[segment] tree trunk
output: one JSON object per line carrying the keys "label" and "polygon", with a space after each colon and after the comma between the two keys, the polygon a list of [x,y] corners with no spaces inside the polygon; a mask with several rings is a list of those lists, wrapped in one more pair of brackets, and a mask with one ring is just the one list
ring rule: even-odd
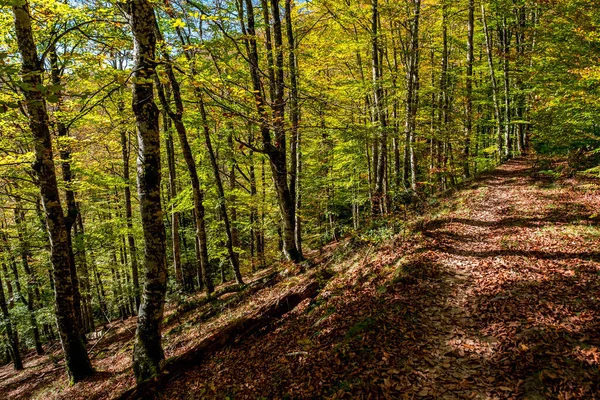
{"label": "tree trunk", "polygon": [[284,227],[283,238],[284,245],[283,250],[287,259],[294,262],[302,261],[303,257],[296,245],[294,237],[295,227],[295,216],[294,203],[290,193],[287,176],[286,145],[284,123],[284,96],[283,63],[281,22],[279,14],[279,0],[271,1],[271,9],[273,17],[273,28],[276,58],[275,59],[276,72],[272,84],[275,97],[272,103],[275,142],[273,143],[269,126],[268,116],[262,91],[261,76],[258,60],[253,6],[251,0],[245,0],[247,16],[248,58],[256,104],[260,120],[261,133],[263,145],[262,151],[269,157],[270,165]]}
{"label": "tree trunk", "polygon": [[406,96],[405,145],[405,162],[407,166],[405,169],[405,179],[408,179],[408,171],[410,171],[410,186],[413,190],[417,190],[417,165],[416,154],[414,146],[416,133],[416,119],[418,106],[419,90],[419,24],[420,18],[421,0],[411,0],[412,5],[411,16],[409,23],[409,39],[406,72]]}
{"label": "tree trunk", "polygon": [[8,308],[11,309],[14,307],[14,297],[13,288],[10,280],[8,274],[8,270],[6,266],[3,262],[2,267],[2,271],[4,274],[6,287],[7,287],[8,296],[9,300],[8,304]]}
{"label": "tree trunk", "polygon": [[[2,313],[2,322],[5,328],[9,344],[10,349],[9,349],[13,362],[14,369],[18,371],[23,369],[23,365],[19,349],[19,343],[18,332],[15,325],[13,328],[9,311],[7,306],[2,283],[2,278],[0,274],[0,310]],[[5,265],[3,265],[3,270],[6,271]]]}
{"label": "tree trunk", "polygon": [[442,184],[442,190],[447,190],[447,179],[450,169],[448,163],[448,146],[449,140],[448,123],[449,101],[448,87],[449,83],[448,74],[448,46],[447,23],[447,6],[445,2],[442,5],[442,55],[440,77],[440,85],[438,101],[439,102],[438,109],[438,128],[440,132],[438,137],[443,143],[444,148],[441,167],[443,167]]}
{"label": "tree trunk", "polygon": [[[136,314],[140,306],[141,298],[140,300],[139,272],[137,254],[137,250],[133,230],[132,212],[130,172],[129,162],[130,156],[130,150],[128,137],[126,129],[121,129],[120,133],[123,167],[123,179],[125,184],[124,189],[125,208],[127,229],[127,238],[131,261],[131,266],[135,303]],[[123,107],[120,103],[118,107],[122,108]],[[121,108],[120,113],[125,112]]]}
{"label": "tree trunk", "polygon": [[504,158],[509,159],[512,155],[511,125],[510,100],[509,62],[510,40],[511,33],[506,24],[506,15],[503,18],[502,26],[499,32],[502,40],[500,42],[501,46],[503,66],[504,98]]}
{"label": "tree trunk", "polygon": [[92,309],[91,300],[92,297],[88,266],[87,261],[85,239],[85,234],[82,215],[80,211],[77,216],[76,225],[77,229],[75,237],[80,263],[81,269],[82,281],[84,288],[83,294],[85,307],[86,307],[86,313],[88,317],[87,324],[87,331],[90,332],[95,330],[95,326]]}
{"label": "tree trunk", "polygon": [[[83,326],[83,318],[81,306],[81,296],[75,259],[73,250],[72,231],[78,211],[75,199],[75,193],[72,187],[73,176],[71,168],[71,148],[68,139],[68,128],[59,117],[57,123],[58,148],[61,161],[62,177],[65,184],[65,196],[67,207],[67,213],[64,217],[67,235],[67,240],[69,249],[71,280],[73,288],[73,306],[81,329]],[[53,85],[60,86],[61,82],[61,70],[58,64],[58,59],[55,46],[53,44],[49,51],[51,71],[51,78]],[[62,106],[62,91],[58,90],[56,93],[58,100],[57,104],[59,112]],[[85,342],[85,336],[82,337]]]}
{"label": "tree trunk", "polygon": [[137,164],[138,176],[138,190],[145,243],[144,261],[145,267],[145,275],[143,291],[138,317],[133,354],[133,368],[137,383],[159,376],[164,358],[160,329],[163,315],[167,278],[165,259],[166,238],[160,194],[161,180],[159,112],[154,102],[154,89],[153,80],[155,72],[156,54],[156,25],[153,7],[147,0],[131,0],[130,17],[134,41],[134,50],[135,58],[132,106],[136,121],[138,148]]}
{"label": "tree trunk", "polygon": [[182,119],[183,113],[183,103],[181,99],[178,83],[173,79],[171,86],[176,105],[176,111],[172,112],[164,94],[164,90],[161,84],[158,84],[158,92],[161,103],[167,110],[172,120],[178,135],[184,158],[189,172],[192,189],[196,230],[196,236],[199,243],[199,259],[203,282],[208,293],[212,293],[214,289],[210,272],[210,267],[207,248],[207,239],[205,221],[205,211],[203,203],[204,194],[201,188],[196,166],[193,154],[187,138],[187,131]]}
{"label": "tree trunk", "polygon": [[[169,175],[169,191],[171,202],[177,195],[177,178],[175,164],[174,146],[171,128],[170,118],[165,108],[163,112],[163,130],[165,134],[165,143],[168,167]],[[181,259],[181,248],[179,230],[180,221],[179,213],[175,211],[175,207],[173,204],[171,211],[171,234],[172,238],[173,266],[176,283],[180,288],[183,287],[183,275]],[[167,90],[165,94],[167,101],[170,99],[170,94]]]}
{"label": "tree trunk", "polygon": [[[30,254],[27,239],[27,234],[25,224],[25,215],[18,204],[14,210],[14,217],[17,228],[17,232],[21,262],[24,271],[27,276],[27,284],[26,288],[27,294],[27,301],[23,296],[20,287],[19,278],[16,265],[13,266],[13,271],[17,285],[17,291],[21,300],[27,307],[29,319],[33,335],[36,352],[39,355],[44,354],[40,336],[38,324],[35,315],[35,311],[37,303],[34,297],[34,291],[40,290],[37,287],[37,280],[29,265],[29,258]],[[37,296],[39,299],[39,291]]]}
{"label": "tree trunk", "polygon": [[378,31],[379,20],[378,5],[378,0],[372,0],[371,31],[372,72],[373,94],[373,122],[378,133],[375,140],[374,147],[374,155],[373,159],[374,183],[374,191],[372,199],[372,213],[382,215],[385,211],[384,184],[386,165],[387,143],[387,125],[384,101],[383,97],[384,93],[381,83],[381,66]]}
{"label": "tree trunk", "polygon": [[296,55],[296,41],[293,28],[292,19],[293,0],[285,0],[285,18],[287,39],[289,50],[288,60],[290,85],[290,105],[289,109],[291,126],[290,155],[290,194],[294,202],[295,224],[294,238],[298,251],[302,254],[301,223],[299,211],[301,203],[300,180],[301,164],[300,141],[299,125],[300,119],[300,110],[298,100],[298,65]]}
{"label": "tree trunk", "polygon": [[101,275],[96,267],[94,259],[92,253],[90,254],[92,270],[92,275],[95,281],[97,300],[101,310],[104,316],[107,317],[108,309],[106,303],[106,294],[104,288],[104,286]]}
{"label": "tree trunk", "polygon": [[14,16],[15,30],[19,51],[22,57],[22,69],[23,91],[26,101],[26,108],[29,115],[29,125],[34,137],[34,144],[36,161],[34,165],[41,194],[51,246],[51,258],[55,288],[56,310],[57,322],[69,377],[71,381],[76,382],[92,374],[93,370],[82,338],[73,302],[73,287],[71,279],[71,261],[69,254],[68,234],[61,205],[54,164],[47,109],[43,93],[37,89],[42,83],[43,67],[38,57],[32,29],[28,3],[23,2],[12,6]]}
{"label": "tree trunk", "polygon": [[[207,148],[217,187],[217,191],[219,198],[219,205],[225,227],[227,239],[226,246],[231,266],[237,283],[239,284],[243,284],[243,280],[239,267],[239,256],[234,249],[234,240],[233,229],[231,225],[227,208],[224,190],[215,153],[212,146],[205,108],[203,98],[199,92],[198,97],[205,141]],[[230,174],[235,177],[232,167]]]}
{"label": "tree trunk", "polygon": [[472,133],[472,122],[473,118],[472,101],[472,90],[473,68],[473,49],[474,27],[474,0],[468,0],[468,30],[467,34],[466,79],[466,99],[465,110],[466,114],[465,127],[465,132],[463,154],[463,175],[465,179],[470,177],[469,159],[470,155],[470,144]]}
{"label": "tree trunk", "polygon": [[127,297],[127,303],[128,315],[131,316],[137,315],[134,296],[132,296],[131,286],[131,278],[128,270],[127,247],[126,240],[125,236],[121,236],[121,247],[120,245],[121,263],[123,268],[122,272],[124,280],[123,283],[126,299]]}
{"label": "tree trunk", "polygon": [[487,24],[485,8],[484,4],[482,2],[481,6],[482,18],[482,22],[484,30],[487,57],[492,89],[492,93],[494,108],[494,112],[496,121],[498,156],[501,160],[503,155],[502,130],[501,131],[502,122],[498,97],[498,91],[497,84],[493,62],[492,46]]}
{"label": "tree trunk", "polygon": [[229,174],[228,186],[230,193],[228,198],[229,204],[229,212],[231,224],[231,239],[235,257],[238,261],[239,266],[239,254],[237,250],[240,248],[240,242],[239,231],[237,227],[237,220],[238,216],[237,209],[237,201],[236,190],[237,186],[236,173],[237,165],[235,155],[235,150],[233,137],[234,131],[233,123],[228,122],[228,133],[227,137],[228,151],[228,157],[227,155]]}

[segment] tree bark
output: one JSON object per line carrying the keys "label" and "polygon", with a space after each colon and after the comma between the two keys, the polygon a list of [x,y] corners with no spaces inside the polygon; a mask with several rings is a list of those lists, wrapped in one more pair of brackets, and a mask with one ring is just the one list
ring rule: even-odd
{"label": "tree bark", "polygon": [[500,44],[502,53],[503,69],[504,97],[504,158],[509,159],[512,155],[511,121],[510,86],[510,80],[509,76],[510,68],[509,60],[510,44],[510,40],[511,34],[510,30],[507,26],[506,20],[506,16],[503,16],[502,26],[499,31],[501,38]]}
{"label": "tree bark", "polygon": [[448,129],[449,100],[448,87],[449,83],[448,74],[448,46],[447,23],[447,5],[444,1],[442,5],[442,55],[440,77],[440,85],[438,101],[439,103],[438,108],[439,112],[438,117],[439,140],[443,141],[443,148],[444,148],[441,167],[443,167],[442,180],[442,190],[446,190],[448,186],[448,176],[450,171],[448,153],[449,134]]}
{"label": "tree bark", "polygon": [[32,29],[28,3],[22,2],[12,6],[18,47],[22,58],[22,87],[26,102],[26,108],[29,115],[29,125],[34,137],[35,161],[34,168],[36,172],[46,218],[46,222],[51,244],[51,258],[55,288],[56,312],[57,322],[69,377],[71,381],[76,382],[92,374],[93,370],[81,335],[73,301],[73,287],[71,279],[71,260],[69,256],[68,234],[61,205],[54,164],[47,109],[43,93],[38,89],[42,84],[43,67],[38,57]]}
{"label": "tree bark", "polygon": [[8,270],[6,266],[3,262],[2,267],[2,272],[4,273],[6,288],[7,286],[7,292],[9,300],[8,304],[8,308],[11,309],[14,307],[14,297],[13,288],[10,280],[8,274]]}
{"label": "tree bark", "polygon": [[230,192],[228,197],[229,207],[228,209],[231,223],[231,238],[234,254],[238,261],[238,270],[239,268],[239,252],[236,250],[240,248],[240,242],[239,231],[237,227],[237,220],[238,216],[236,191],[237,185],[236,174],[237,164],[235,154],[234,139],[233,141],[234,129],[233,124],[230,120],[227,125],[228,129],[227,139],[228,149],[227,159],[229,172],[228,187]]}
{"label": "tree bark", "polygon": [[136,121],[138,148],[137,164],[138,176],[138,190],[145,244],[144,258],[145,274],[143,292],[139,310],[133,355],[133,368],[137,383],[148,380],[160,374],[164,359],[160,330],[164,309],[167,275],[165,259],[166,238],[160,194],[161,180],[159,113],[154,101],[154,78],[156,61],[156,25],[153,7],[147,0],[132,0],[130,4],[130,18],[134,41],[134,53],[135,61],[132,106]]}

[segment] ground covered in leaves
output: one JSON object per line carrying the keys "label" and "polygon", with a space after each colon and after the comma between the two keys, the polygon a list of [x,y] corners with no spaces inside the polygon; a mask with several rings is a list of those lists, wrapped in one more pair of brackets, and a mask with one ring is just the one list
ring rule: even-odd
{"label": "ground covered in leaves", "polygon": [[[203,362],[172,377],[156,396],[165,399],[228,398],[468,398],[591,399],[600,397],[600,187],[597,182],[574,179],[555,181],[534,175],[528,160],[514,160],[454,195],[436,212],[414,223],[413,229],[392,234],[382,243],[368,235],[355,236],[325,249],[326,257],[314,268],[325,269],[331,273],[316,275],[321,287],[317,296],[307,300],[267,328],[206,356]],[[111,398],[133,385],[130,368],[131,336],[135,322],[125,321],[94,362],[100,374],[68,389],[59,367],[35,357],[28,358],[25,372],[16,375],[6,366],[0,369],[0,393],[8,393],[8,398]],[[201,322],[204,311],[191,311],[171,319],[165,331],[168,356],[184,353],[196,342],[237,316],[248,312],[302,281],[303,277],[292,277],[252,294],[222,313]]]}

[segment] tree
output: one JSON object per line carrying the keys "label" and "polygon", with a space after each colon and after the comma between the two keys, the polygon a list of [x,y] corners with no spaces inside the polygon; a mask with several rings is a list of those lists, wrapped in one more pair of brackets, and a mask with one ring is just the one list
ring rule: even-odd
{"label": "tree", "polygon": [[26,107],[29,117],[29,126],[34,137],[35,160],[34,167],[37,177],[45,214],[47,228],[51,244],[51,256],[55,293],[56,318],[68,374],[72,382],[76,382],[92,374],[93,370],[81,335],[74,306],[73,284],[71,280],[71,261],[67,230],[61,205],[57,182],[45,100],[42,90],[42,78],[43,71],[34,40],[28,2],[12,5],[15,30],[20,54],[22,58],[21,77],[21,88],[26,101]]}
{"label": "tree", "polygon": [[164,356],[162,347],[160,330],[164,308],[167,274],[165,261],[166,239],[160,195],[161,183],[159,121],[159,112],[154,102],[154,78],[156,58],[156,38],[154,9],[147,0],[132,0],[128,11],[134,39],[134,49],[135,59],[132,106],[136,121],[138,148],[137,164],[138,168],[138,191],[145,247],[144,256],[145,271],[143,291],[139,310],[133,355],[134,373],[137,381],[142,382],[159,374]]}
{"label": "tree", "polygon": [[261,72],[259,68],[259,62],[254,17],[254,10],[251,0],[246,0],[246,11],[247,25],[244,29],[248,36],[246,49],[248,64],[250,71],[257,110],[261,120],[260,125],[262,144],[261,152],[265,153],[269,158],[274,183],[283,224],[283,250],[288,259],[295,262],[300,261],[304,258],[296,245],[295,234],[295,217],[294,200],[291,196],[287,173],[286,138],[284,126],[284,113],[285,107],[284,98],[283,52],[282,47],[283,43],[279,5],[279,0],[271,1],[271,9],[273,21],[274,49],[275,57],[269,60],[269,70],[275,71],[270,78],[270,89],[273,94],[272,102],[274,141],[271,134],[266,103],[262,94]]}

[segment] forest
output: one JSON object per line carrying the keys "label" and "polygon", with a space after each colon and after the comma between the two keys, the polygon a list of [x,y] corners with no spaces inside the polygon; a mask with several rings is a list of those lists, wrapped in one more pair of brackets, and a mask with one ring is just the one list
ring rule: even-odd
{"label": "forest", "polygon": [[600,399],[600,13],[594,0],[0,0],[0,399],[207,398],[559,398]]}

